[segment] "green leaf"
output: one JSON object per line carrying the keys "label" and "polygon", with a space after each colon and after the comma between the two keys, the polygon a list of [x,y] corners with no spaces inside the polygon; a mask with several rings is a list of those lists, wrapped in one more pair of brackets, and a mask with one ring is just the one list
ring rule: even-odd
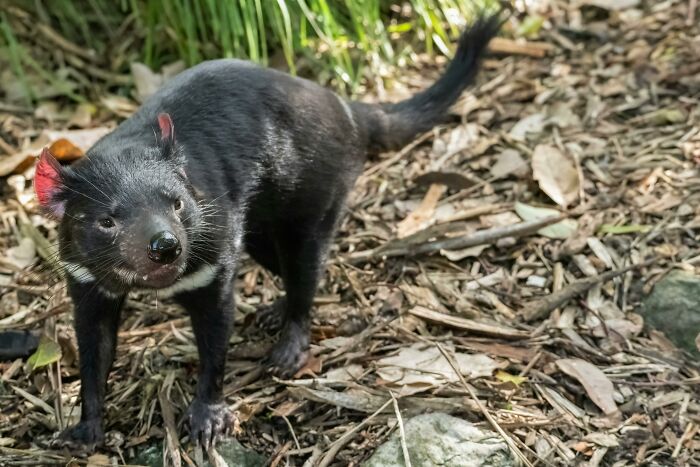
{"label": "green leaf", "polygon": [[[578,228],[578,222],[572,219],[565,219],[557,223],[543,228],[538,231],[539,234],[552,239],[565,239],[570,237]],[[531,221],[559,215],[560,211],[549,208],[534,207],[523,203],[517,202],[515,205],[515,212],[525,221]]]}
{"label": "green leaf", "polygon": [[51,339],[43,335],[40,339],[39,346],[33,355],[29,357],[28,362],[32,369],[32,371],[58,361],[62,355],[60,345]]}
{"label": "green leaf", "polygon": [[532,16],[528,16],[522,21],[517,30],[517,35],[523,37],[529,37],[536,36],[541,28],[544,22],[544,17],[537,15]]}
{"label": "green leaf", "polygon": [[645,225],[632,224],[626,225],[622,225],[602,224],[599,229],[598,232],[602,234],[618,234],[641,233],[645,233],[651,230],[651,226]]}
{"label": "green leaf", "polygon": [[502,370],[498,370],[495,374],[496,379],[502,382],[508,382],[512,383],[516,386],[520,386],[523,383],[527,381],[527,378],[519,375],[514,375]]}

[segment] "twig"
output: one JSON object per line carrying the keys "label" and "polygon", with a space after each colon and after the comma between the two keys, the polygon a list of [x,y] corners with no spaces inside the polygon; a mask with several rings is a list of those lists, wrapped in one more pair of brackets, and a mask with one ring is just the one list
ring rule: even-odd
{"label": "twig", "polygon": [[697,7],[697,0],[689,0],[688,11],[688,16],[686,21],[686,25],[690,27],[694,24],[695,20],[695,16]]}
{"label": "twig", "polygon": [[532,234],[545,227],[567,218],[565,214],[504,226],[501,226],[483,230],[462,236],[415,244],[403,244],[399,241],[394,241],[374,249],[357,252],[345,258],[346,261],[352,264],[379,257],[414,256],[436,252],[445,249],[461,249],[494,242],[499,239],[507,237],[519,237]]}
{"label": "twig", "polygon": [[397,418],[397,422],[399,430],[401,444],[403,453],[404,461],[406,467],[411,467],[411,463],[407,445],[406,442],[405,432],[403,422],[398,403],[392,391],[390,393]]}
{"label": "twig", "polygon": [[488,48],[491,53],[500,53],[514,55],[523,55],[538,58],[542,58],[546,56],[547,52],[553,49],[553,44],[541,42],[518,42],[505,38],[497,37],[490,40]]}
{"label": "twig", "polygon": [[475,333],[509,339],[524,339],[530,337],[530,333],[496,323],[488,323],[476,321],[470,319],[444,313],[438,312],[422,306],[415,306],[408,311],[408,313],[419,318],[451,327]]}
{"label": "twig", "polygon": [[301,449],[298,439],[295,433],[295,431],[292,425],[287,416],[280,414],[280,415],[286,423],[289,429],[294,442],[297,450]]}
{"label": "twig", "polygon": [[40,23],[35,25],[37,31],[47,39],[66,52],[80,57],[94,63],[96,62],[98,57],[95,51],[82,48],[74,43],[65,38],[49,26],[45,24]]}
{"label": "twig", "polygon": [[161,413],[166,434],[163,449],[163,460],[165,461],[168,457],[174,467],[178,467],[182,465],[179,449],[179,441],[175,418],[172,406],[168,398],[169,389],[173,383],[175,373],[171,372],[166,377],[161,387],[158,392],[158,398],[161,409]]}
{"label": "twig", "polygon": [[628,266],[621,269],[607,272],[600,275],[582,279],[572,283],[560,290],[528,304],[523,311],[523,318],[527,321],[531,321],[543,318],[557,308],[561,306],[574,297],[588,290],[597,284],[611,280],[632,270],[647,266],[656,261],[654,258],[641,263]]}
{"label": "twig", "polygon": [[437,341],[435,344],[459,378],[461,383],[474,401],[479,409],[491,425],[501,436],[514,454],[528,467],[533,467],[533,465],[521,451],[510,437],[500,426],[484,406],[478,398],[473,389],[466,381],[452,358]]}
{"label": "twig", "polygon": [[[426,132],[396,153],[392,156],[376,164],[367,170],[361,175],[360,179],[367,179],[372,175],[392,165],[412,151],[416,147],[432,136],[432,132]],[[358,184],[361,184],[360,180],[358,180]]]}
{"label": "twig", "polygon": [[326,453],[316,467],[327,467],[335,458],[340,449],[350,441],[358,431],[365,427],[372,419],[382,412],[392,403],[392,399],[390,399],[377,410],[361,422],[351,429],[345,432],[340,438],[333,442]]}

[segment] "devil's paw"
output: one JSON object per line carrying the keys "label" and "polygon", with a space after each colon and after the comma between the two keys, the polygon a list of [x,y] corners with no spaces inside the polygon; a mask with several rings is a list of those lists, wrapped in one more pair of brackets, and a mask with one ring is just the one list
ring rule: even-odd
{"label": "devil's paw", "polygon": [[286,297],[281,297],[271,304],[260,308],[255,315],[255,323],[256,327],[270,335],[276,334],[282,329],[284,321],[284,316],[286,305]]}
{"label": "devil's paw", "polygon": [[309,336],[308,330],[303,327],[294,323],[287,323],[280,334],[278,342],[274,345],[268,358],[268,365],[272,373],[281,377],[288,378],[294,375],[306,362],[308,358]]}
{"label": "devil's paw", "polygon": [[223,435],[229,434],[233,430],[235,418],[233,414],[224,402],[215,403],[207,403],[195,398],[190,406],[188,414],[191,437],[192,441],[199,443],[206,449],[215,444],[219,438]]}
{"label": "devil's paw", "polygon": [[93,419],[79,422],[78,424],[68,428],[61,433],[59,440],[62,444],[73,446],[93,446],[101,443],[104,439],[104,433],[100,419]]}

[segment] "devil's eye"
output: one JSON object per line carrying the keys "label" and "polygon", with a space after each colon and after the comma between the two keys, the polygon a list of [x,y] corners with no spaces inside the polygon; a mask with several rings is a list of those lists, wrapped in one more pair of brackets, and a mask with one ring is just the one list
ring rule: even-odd
{"label": "devil's eye", "polygon": [[110,229],[114,227],[115,227],[115,223],[113,219],[110,217],[103,217],[105,218],[101,218],[98,222],[101,228]]}
{"label": "devil's eye", "polygon": [[182,200],[178,199],[177,199],[174,204],[174,210],[177,212],[181,211],[183,207],[183,203]]}

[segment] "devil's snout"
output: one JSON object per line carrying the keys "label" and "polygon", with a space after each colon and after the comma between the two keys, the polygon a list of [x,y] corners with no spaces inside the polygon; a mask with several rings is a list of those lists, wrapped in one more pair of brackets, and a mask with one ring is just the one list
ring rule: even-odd
{"label": "devil's snout", "polygon": [[148,257],[154,262],[161,264],[167,264],[171,263],[177,259],[181,253],[182,249],[179,239],[170,231],[165,230],[157,233],[151,237],[148,246]]}

